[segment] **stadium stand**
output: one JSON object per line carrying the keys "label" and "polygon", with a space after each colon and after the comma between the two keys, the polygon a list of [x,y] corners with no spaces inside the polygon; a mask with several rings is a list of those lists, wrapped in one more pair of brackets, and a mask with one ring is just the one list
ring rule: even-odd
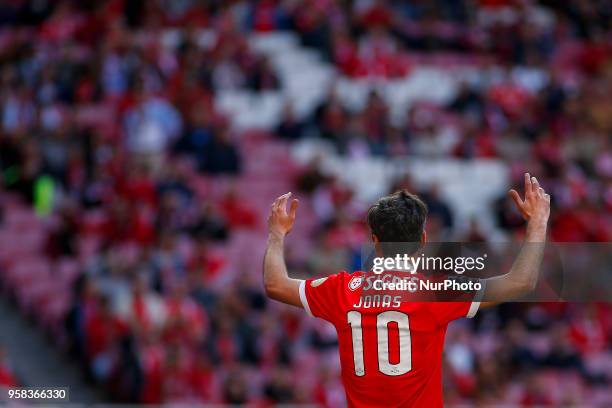
{"label": "stadium stand", "polygon": [[[294,190],[301,199],[298,220],[289,243],[288,263],[295,276],[318,276],[360,266],[356,256],[369,237],[362,219],[371,199],[401,186],[422,195],[430,206],[429,239],[499,242],[521,238],[522,221],[504,200],[505,189],[518,183],[525,168],[537,175],[553,197],[551,239],[562,243],[612,240],[612,74],[610,10],[605,1],[569,0],[565,2],[498,0],[460,1],[196,1],[18,1],[0,4],[0,282],[24,315],[33,318],[61,349],[83,364],[84,373],[116,402],[304,403],[341,406],[344,402],[332,328],[297,311],[265,300],[260,283],[260,264],[266,241],[266,216],[273,197]],[[608,304],[515,304],[504,305],[481,314],[474,322],[457,322],[448,330],[444,386],[447,404],[610,405],[612,310]],[[0,361],[0,384],[9,385],[11,377]]]}

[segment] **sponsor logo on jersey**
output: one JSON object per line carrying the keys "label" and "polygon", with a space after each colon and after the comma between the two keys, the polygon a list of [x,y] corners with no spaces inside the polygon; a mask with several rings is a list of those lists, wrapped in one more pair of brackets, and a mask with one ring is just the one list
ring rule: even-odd
{"label": "sponsor logo on jersey", "polygon": [[352,277],[348,284],[349,289],[352,291],[354,291],[360,287],[361,287],[363,280],[364,279],[360,276],[355,276],[353,277]]}
{"label": "sponsor logo on jersey", "polygon": [[327,280],[327,277],[323,277],[310,282],[311,287],[315,287],[319,286]]}

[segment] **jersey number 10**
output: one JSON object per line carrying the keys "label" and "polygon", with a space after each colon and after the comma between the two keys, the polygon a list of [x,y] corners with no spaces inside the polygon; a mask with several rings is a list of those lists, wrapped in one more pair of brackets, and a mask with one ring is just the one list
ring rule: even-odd
{"label": "jersey number 10", "polygon": [[[411,340],[409,319],[407,314],[395,311],[385,311],[377,315],[377,343],[378,365],[379,371],[386,375],[395,376],[402,375],[410,371],[412,367]],[[359,311],[349,311],[347,315],[348,323],[351,327],[352,340],[355,374],[359,376],[365,376],[364,355],[363,334],[361,322],[363,317]],[[397,323],[399,335],[399,361],[395,364],[391,364],[389,356],[389,332],[388,323]]]}

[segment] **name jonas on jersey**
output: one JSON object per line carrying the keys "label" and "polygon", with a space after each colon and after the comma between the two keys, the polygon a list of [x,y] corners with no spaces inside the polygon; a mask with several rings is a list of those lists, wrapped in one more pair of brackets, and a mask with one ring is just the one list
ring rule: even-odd
{"label": "name jonas on jersey", "polygon": [[386,307],[399,308],[401,304],[401,296],[381,295],[364,295],[359,298],[358,302],[354,303],[352,307],[359,308],[377,308]]}

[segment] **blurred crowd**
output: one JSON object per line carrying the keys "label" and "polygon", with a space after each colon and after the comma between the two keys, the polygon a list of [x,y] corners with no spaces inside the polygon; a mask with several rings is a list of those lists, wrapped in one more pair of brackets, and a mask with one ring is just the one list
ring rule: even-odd
{"label": "blurred crowd", "polygon": [[[278,161],[281,165],[263,178],[277,194],[285,187],[298,191],[313,214],[308,236],[294,235],[306,251],[289,251],[289,268],[305,276],[315,276],[356,265],[360,246],[369,236],[362,220],[367,204],[358,202],[353,191],[313,163],[302,167],[280,156],[258,157],[266,146],[286,147],[303,138],[323,138],[348,157],[410,155],[466,159],[499,158],[508,164],[514,183],[528,168],[553,195],[551,239],[561,242],[612,241],[612,56],[610,44],[610,10],[605,1],[571,0],[566,2],[514,0],[215,1],[183,0],[37,1],[17,0],[0,4],[0,193],[16,195],[42,218],[52,219],[41,255],[51,264],[70,258],[79,264],[61,326],[62,347],[82,363],[88,378],[106,389],[116,401],[149,403],[206,401],[237,404],[314,403],[336,407],[345,401],[338,373],[334,329],[295,310],[272,303],[264,297],[259,279],[260,254],[251,252],[265,243],[265,212],[249,166],[260,161]],[[529,406],[594,403],[610,404],[612,309],[606,304],[508,304],[483,313],[473,322],[455,323],[448,333],[444,387],[447,404],[517,402]],[[455,97],[446,104],[414,103],[399,122],[391,120],[385,99],[373,92],[362,111],[347,109],[335,91],[307,118],[297,118],[289,108],[277,128],[267,132],[237,132],[229,119],[215,109],[215,92],[228,89],[275,90],[283,86],[270,61],[249,49],[249,33],[292,29],[304,45],[318,50],[347,77],[384,79],[408,76],[417,64],[444,64],[450,60],[483,70],[479,81],[462,83]],[[419,192],[408,176],[393,185],[421,194],[430,208],[429,233],[432,238],[487,242],[489,233],[474,221],[466,231],[457,229],[451,206],[433,189]],[[511,239],[519,239],[524,222],[502,196],[494,205],[497,227]],[[178,47],[164,46],[166,29],[179,29]]]}

